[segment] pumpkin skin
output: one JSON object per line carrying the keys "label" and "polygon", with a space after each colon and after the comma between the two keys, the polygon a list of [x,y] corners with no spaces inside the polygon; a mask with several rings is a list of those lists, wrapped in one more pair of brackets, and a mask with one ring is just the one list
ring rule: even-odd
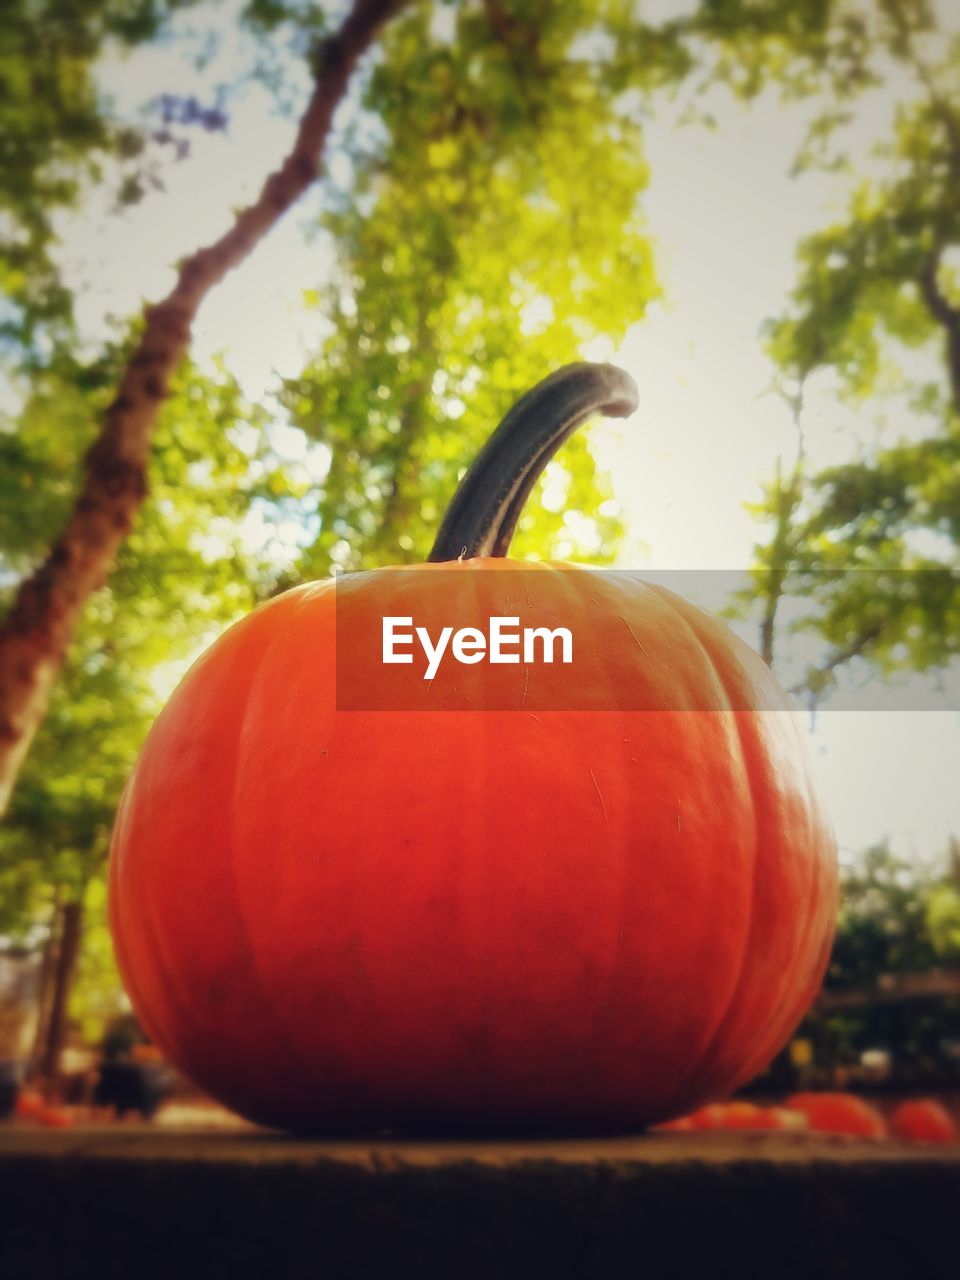
{"label": "pumpkin skin", "polygon": [[518,710],[337,711],[335,645],[394,608],[377,573],[356,575],[336,607],[333,582],[292,589],[226,632],[190,671],[156,721],[126,790],[112,841],[110,911],[120,967],[139,1018],[168,1056],[203,1088],[254,1121],[313,1133],[399,1129],[628,1130],[687,1113],[711,1098],[727,1095],[766,1065],[790,1035],[818,990],[832,941],[837,889],[835,843],[814,792],[797,717],[765,665],[719,621],[661,588],[619,575],[485,557],[409,570],[408,609],[433,634],[446,622],[451,574],[475,595],[478,619],[502,611],[503,587],[555,593],[577,638],[583,710],[524,712],[519,688],[545,668],[470,668],[473,689],[517,701]]}
{"label": "pumpkin skin", "polygon": [[731,1102],[722,1108],[722,1120],[719,1127],[729,1130],[760,1130],[797,1131],[807,1128],[807,1119],[802,1113],[775,1106],[761,1107],[745,1102]]}
{"label": "pumpkin skin", "polygon": [[786,1108],[805,1114],[811,1130],[822,1132],[872,1138],[882,1138],[887,1136],[887,1127],[882,1115],[874,1108],[855,1095],[847,1093],[811,1092],[794,1094],[786,1100]]}
{"label": "pumpkin skin", "polygon": [[912,1141],[950,1143],[957,1141],[957,1129],[950,1114],[938,1101],[931,1099],[905,1101],[894,1110],[890,1123],[896,1136]]}
{"label": "pumpkin skin", "polygon": [[805,1118],[799,1113],[773,1106],[764,1108],[744,1101],[710,1104],[691,1114],[656,1126],[657,1132],[682,1132],[716,1130],[794,1130],[805,1127]]}

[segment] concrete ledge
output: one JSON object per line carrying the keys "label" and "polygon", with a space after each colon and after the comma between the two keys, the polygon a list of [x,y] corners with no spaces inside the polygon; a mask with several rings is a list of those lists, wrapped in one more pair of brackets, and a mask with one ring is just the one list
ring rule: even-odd
{"label": "concrete ledge", "polygon": [[960,1149],[777,1134],[677,1134],[599,1141],[528,1142],[300,1141],[261,1132],[201,1134],[116,1126],[110,1129],[0,1132],[0,1274],[40,1280],[78,1276],[179,1277],[416,1277],[458,1280],[602,1280],[711,1277],[812,1280],[949,1273],[960,1257]]}

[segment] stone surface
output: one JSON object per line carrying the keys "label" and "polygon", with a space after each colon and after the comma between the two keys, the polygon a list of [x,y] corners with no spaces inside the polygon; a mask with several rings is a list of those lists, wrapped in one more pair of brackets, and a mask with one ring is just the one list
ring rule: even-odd
{"label": "stone surface", "polygon": [[611,1280],[659,1277],[855,1278],[956,1273],[960,1261],[960,1149],[800,1135],[671,1134],[598,1141],[519,1142],[301,1141],[263,1132],[177,1133],[122,1125],[100,1129],[0,1131],[0,1274],[40,1280],[48,1276],[215,1277],[450,1277],[459,1280]]}

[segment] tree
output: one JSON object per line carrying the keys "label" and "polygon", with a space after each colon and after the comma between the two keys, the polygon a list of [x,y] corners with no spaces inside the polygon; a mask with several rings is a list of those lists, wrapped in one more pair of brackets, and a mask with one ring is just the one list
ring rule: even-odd
{"label": "tree", "polygon": [[[288,477],[280,478],[265,414],[246,405],[230,376],[203,377],[189,367],[181,373],[159,419],[154,448],[152,500],[121,550],[110,584],[86,611],[0,835],[0,933],[46,949],[38,1057],[45,1074],[56,1077],[75,965],[85,963],[84,913],[91,912],[94,932],[101,926],[105,856],[120,792],[172,675],[195,652],[199,638],[249,610],[273,571],[270,557],[245,544],[241,516],[262,506],[271,509],[270,489],[292,489]],[[81,376],[73,366],[49,368],[21,412],[18,433],[4,438],[9,452],[20,451],[5,475],[22,493],[9,493],[0,520],[0,568],[6,573],[32,561],[43,550],[72,498],[73,461],[91,432],[90,403],[107,396],[126,353],[120,346]]]}
{"label": "tree", "polygon": [[[442,380],[471,389],[481,357],[497,388],[464,422],[472,439],[480,413],[497,413],[529,375],[516,358],[517,340],[531,324],[542,331],[531,344],[530,370],[569,353],[590,334],[618,334],[641,310],[652,289],[646,248],[636,231],[635,197],[646,178],[628,111],[616,98],[627,89],[668,83],[690,67],[683,22],[647,26],[620,0],[585,0],[579,7],[477,0],[457,6],[420,0],[402,22],[350,146],[357,154],[359,181],[342,210],[337,233],[361,253],[385,235],[402,263],[405,246],[391,238],[389,218],[361,231],[356,216],[378,207],[377,178],[393,181],[382,206],[399,214],[429,272],[461,272],[456,293],[450,280],[445,320],[465,301],[490,311],[460,369],[452,354],[436,385],[413,373],[395,389],[407,426],[400,444],[377,445],[377,472],[384,471],[392,530],[383,545],[400,545],[399,523],[428,412],[458,404]],[[88,451],[77,499],[47,558],[22,582],[0,632],[0,810],[40,721],[86,600],[97,590],[146,495],[146,470],[156,414],[188,342],[190,321],[209,290],[245,256],[315,178],[335,108],[345,94],[350,73],[387,18],[404,8],[403,0],[357,0],[334,34],[316,6],[303,0],[247,0],[241,19],[312,45],[316,84],[291,153],[220,240],[183,261],[171,296],[148,310],[98,437]],[[9,246],[22,288],[16,322],[21,357],[35,358],[52,335],[70,346],[70,305],[49,252],[55,207],[71,202],[105,155],[120,163],[123,194],[137,197],[144,135],[112,125],[92,91],[91,69],[106,40],[147,40],[180,5],[177,0],[137,0],[121,21],[107,0],[91,0],[75,21],[59,0],[48,0],[55,52],[67,56],[72,96],[61,98],[59,62],[40,88],[55,104],[34,118],[26,91],[14,103],[24,197],[17,197]],[[479,232],[508,238],[522,228],[524,251],[537,250],[534,274],[516,283],[494,254],[482,254],[483,280],[466,255],[480,248]],[[575,313],[535,320],[537,289],[553,291],[551,249],[572,254],[579,274],[569,275],[556,300]],[[333,478],[322,542],[356,510],[361,475],[339,478]],[[354,427],[369,408],[345,387],[351,370],[343,363],[315,398],[349,410]],[[422,289],[402,339],[439,338],[438,317]],[[15,56],[50,59],[31,31],[29,7],[19,0]],[[632,308],[603,297],[622,269],[639,273]],[[164,119],[198,119],[215,127],[218,113],[172,99]],[[418,226],[416,193],[400,184],[413,176],[425,186],[424,226]],[[457,463],[453,453],[428,463],[442,481]],[[587,544],[603,537],[591,516],[581,527]],[[389,132],[385,159],[374,140],[385,124]],[[338,467],[349,470],[352,449],[339,450]],[[577,217],[565,235],[556,234],[568,211]],[[495,335],[500,320],[512,326],[509,341]],[[603,182],[601,198],[589,196],[592,176]],[[345,319],[339,296],[328,312],[338,321]],[[24,284],[30,274],[46,281],[38,291]],[[374,279],[368,263],[363,288],[372,295]],[[512,367],[507,376],[497,354],[506,350]],[[428,366],[429,343],[414,352]],[[325,420],[331,434],[351,430]],[[397,435],[392,405],[387,434]],[[455,41],[443,35],[452,15]],[[343,502],[331,491],[342,483]]]}
{"label": "tree", "polygon": [[[798,411],[816,385],[830,384],[836,400],[875,418],[877,435],[849,462],[812,472],[801,450],[788,478],[778,477],[755,509],[772,533],[759,549],[751,596],[762,601],[764,644],[771,657],[773,631],[784,594],[806,597],[807,608],[788,629],[816,633],[826,645],[826,656],[809,668],[799,688],[817,699],[832,686],[837,671],[856,657],[871,662],[882,672],[942,670],[956,655],[960,620],[960,580],[955,573],[960,535],[960,285],[954,263],[960,247],[960,41],[938,37],[933,10],[924,3],[894,4],[881,0],[855,16],[840,17],[834,27],[844,62],[853,57],[859,74],[836,94],[836,104],[816,116],[800,167],[843,164],[842,129],[856,119],[857,104],[893,65],[908,86],[898,110],[892,138],[874,149],[871,176],[856,183],[846,216],[799,245],[799,279],[786,313],[770,326],[769,349]],[[819,56],[821,66],[838,70],[836,55],[826,47]],[[899,422],[909,422],[909,433],[890,439]]]}
{"label": "tree", "polygon": [[[956,911],[957,884],[955,859],[945,867],[919,867],[893,855],[885,844],[868,849],[844,874],[842,904],[837,937],[826,979],[824,997],[808,1018],[804,1031],[819,1046],[821,1062],[854,1064],[862,1051],[876,1047],[895,1050],[897,1079],[948,1079],[949,1065],[943,1054],[943,1042],[960,1032],[960,987],[955,970],[940,974],[942,964],[955,962],[960,951],[946,942],[944,923],[947,903]],[[920,983],[925,976],[934,982]]]}
{"label": "tree", "polygon": [[[438,32],[429,7],[418,8],[389,31],[349,145],[354,181],[322,218],[337,268],[332,286],[313,295],[330,335],[284,394],[293,421],[332,449],[332,461],[319,506],[320,534],[299,568],[304,575],[425,558],[440,515],[462,469],[512,401],[551,369],[578,357],[580,346],[600,335],[615,344],[656,292],[649,244],[642,227],[639,199],[648,178],[638,123],[616,101],[622,76],[601,60],[592,75],[572,76],[566,58],[572,41],[606,5],[544,6],[508,19],[497,4],[461,6],[452,25]],[[565,491],[564,514],[538,505],[523,517],[529,548],[541,551],[564,531],[571,551],[595,557],[614,550],[615,511],[600,483],[585,441],[579,436],[551,466],[551,483]],[[373,118],[388,140],[365,141]]]}
{"label": "tree", "polygon": [[138,341],[119,377],[118,390],[105,411],[102,430],[85,455],[83,482],[68,519],[43,564],[22,582],[0,630],[0,814],[6,809],[17,774],[48,705],[53,682],[63,663],[87,600],[101,585],[146,496],[148,458],[159,407],[168,398],[171,382],[188,348],[190,325],[203,299],[228,271],[239,265],[317,176],[322,152],[335,110],[346,91],[351,74],[386,19],[400,7],[400,0],[357,0],[338,31],[320,43],[316,56],[316,83],[289,156],[266,181],[257,200],[237,215],[231,228],[220,239],[183,261],[172,294],[146,312]]}
{"label": "tree", "polygon": [[120,6],[109,0],[39,0],[6,0],[0,41],[0,131],[5,179],[0,199],[4,219],[0,233],[0,276],[5,294],[0,336],[6,354],[14,353],[17,363],[32,366],[53,343],[71,338],[72,297],[63,283],[55,257],[57,215],[74,204],[86,184],[98,180],[114,164],[118,198],[129,197],[151,140],[142,131],[111,118],[95,89],[95,67],[104,50],[113,43],[129,49],[158,38],[173,13],[193,0],[133,0]]}

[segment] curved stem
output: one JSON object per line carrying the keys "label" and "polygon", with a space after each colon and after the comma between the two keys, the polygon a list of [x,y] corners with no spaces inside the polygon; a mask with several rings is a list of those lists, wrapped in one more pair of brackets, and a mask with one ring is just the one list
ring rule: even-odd
{"label": "curved stem", "polygon": [[446,512],[429,558],[433,563],[484,556],[505,557],[526,499],[549,460],[579,425],[598,412],[617,417],[628,417],[638,406],[638,390],[632,378],[621,369],[607,364],[575,363],[559,369],[526,393],[509,411],[469,469]]}

